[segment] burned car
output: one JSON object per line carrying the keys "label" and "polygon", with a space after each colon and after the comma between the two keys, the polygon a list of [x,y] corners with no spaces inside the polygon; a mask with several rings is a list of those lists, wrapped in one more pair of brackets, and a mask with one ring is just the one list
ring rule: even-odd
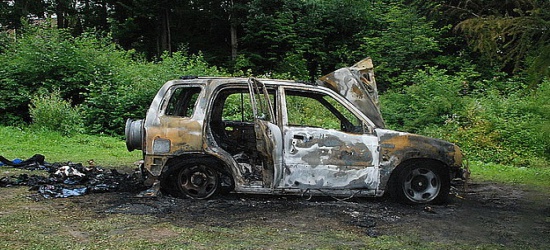
{"label": "burned car", "polygon": [[309,197],[316,195],[347,197],[381,196],[387,193],[399,200],[408,203],[439,203],[447,200],[452,179],[465,177],[467,170],[462,163],[462,153],[458,146],[445,141],[386,129],[379,109],[378,96],[371,59],[367,58],[350,67],[339,69],[310,84],[281,80],[248,78],[192,77],[167,82],[158,92],[143,120],[128,119],[126,125],[126,143],[128,150],[142,150],[144,159],[141,168],[147,185],[152,186],[144,195],[158,195],[161,190],[172,195],[201,199],[206,199],[219,192],[266,194],[295,194]]}

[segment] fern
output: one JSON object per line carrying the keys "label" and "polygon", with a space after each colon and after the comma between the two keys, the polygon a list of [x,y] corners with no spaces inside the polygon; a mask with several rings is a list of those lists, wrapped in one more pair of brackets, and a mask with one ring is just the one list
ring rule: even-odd
{"label": "fern", "polygon": [[[476,14],[470,11],[471,17],[459,23],[454,29],[464,33],[469,42],[475,50],[479,51],[500,62],[503,68],[511,65],[514,72],[529,68],[528,72],[533,82],[538,83],[542,80],[543,76],[550,76],[548,68],[550,65],[549,53],[550,39],[548,30],[550,29],[550,1],[522,0],[520,1],[506,1],[502,6],[510,5],[508,9],[504,7],[500,7],[501,12],[484,13]],[[456,9],[464,9],[471,6],[465,4],[477,1],[466,1],[461,5],[457,5]]]}

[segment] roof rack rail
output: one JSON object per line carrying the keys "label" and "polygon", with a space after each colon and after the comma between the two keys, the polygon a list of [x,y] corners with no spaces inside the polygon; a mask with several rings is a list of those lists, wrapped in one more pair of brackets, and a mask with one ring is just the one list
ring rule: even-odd
{"label": "roof rack rail", "polygon": [[181,80],[194,79],[198,78],[198,76],[191,75],[187,75],[185,76],[181,76],[180,78]]}
{"label": "roof rack rail", "polygon": [[315,82],[308,81],[302,80],[296,80],[293,82],[298,83],[299,83],[307,85],[317,86],[318,84]]}

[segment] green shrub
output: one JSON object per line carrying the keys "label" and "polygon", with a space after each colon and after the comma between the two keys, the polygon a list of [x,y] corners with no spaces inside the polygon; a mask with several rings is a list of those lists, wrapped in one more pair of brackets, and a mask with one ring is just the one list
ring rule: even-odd
{"label": "green shrub", "polygon": [[377,24],[377,28],[368,29],[363,36],[363,42],[358,49],[362,53],[361,57],[367,55],[373,58],[375,65],[379,81],[379,89],[384,90],[393,87],[399,87],[418,83],[409,78],[419,70],[430,65],[442,65],[435,61],[440,53],[442,40],[441,34],[450,27],[435,28],[435,22],[427,20],[417,14],[408,7],[396,2],[387,3],[383,8],[387,10],[380,13],[374,12],[373,14],[377,15],[373,21]]}
{"label": "green shrub", "polygon": [[95,81],[110,82],[113,70],[126,63],[129,59],[126,52],[117,48],[113,43],[109,43],[107,39],[99,39],[93,34],[85,34],[76,38],[72,37],[68,31],[47,27],[28,25],[17,32],[18,36],[4,44],[0,56],[0,97],[0,111],[4,116],[0,123],[10,125],[24,121],[29,122],[30,118],[28,109],[31,97],[37,95],[37,89],[46,89],[50,91],[58,88],[61,99],[70,100],[76,105],[81,104],[84,100],[84,95],[89,84]]}
{"label": "green shrub", "polygon": [[51,93],[43,93],[31,98],[31,104],[29,108],[32,119],[32,125],[36,128],[59,132],[65,135],[70,135],[83,132],[83,121],[79,108],[71,106],[70,102],[64,100],[60,97],[60,93],[58,90]]}
{"label": "green shrub", "polygon": [[[82,107],[81,113],[85,121],[86,131],[92,133],[122,134],[125,118],[143,118],[155,93],[167,81],[184,75],[211,76],[227,75],[227,73],[206,63],[202,55],[188,55],[184,52],[166,53],[156,62],[147,62],[133,51],[125,51],[112,42],[110,37],[100,37],[93,33],[85,33],[78,37],[73,37],[66,31],[53,28],[28,25],[19,32],[17,39],[0,38],[8,43],[0,45],[0,97],[0,111],[3,115],[0,124],[9,125],[19,125],[30,121],[29,107],[31,97],[40,96],[37,89],[56,90],[61,100],[71,100],[73,104]],[[33,117],[34,122],[46,122],[37,117]]]}
{"label": "green shrub", "polygon": [[470,159],[488,162],[521,166],[543,165],[548,161],[550,154],[550,100],[550,81],[546,81],[535,91],[527,87],[524,79],[498,77],[491,80],[476,81],[469,83],[465,74],[457,76],[449,75],[443,70],[431,68],[425,71],[419,71],[413,76],[414,85],[388,91],[380,96],[383,116],[390,128],[411,132],[444,139],[458,144],[467,154]]}
{"label": "green shrub", "polygon": [[505,95],[499,88],[486,89],[483,94],[477,94],[473,97],[464,97],[465,108],[455,116],[447,120],[443,126],[430,126],[423,129],[420,133],[449,140],[458,144],[465,150],[469,158],[481,161],[522,166],[528,166],[545,165],[549,159],[550,143],[549,131],[550,123],[548,119],[550,106],[547,98],[541,98],[550,94],[548,81],[545,81],[535,93],[527,89],[512,91]]}
{"label": "green shrub", "polygon": [[282,79],[289,79],[302,80],[304,81],[309,79],[309,73],[307,67],[307,62],[302,55],[293,53],[288,53],[278,66],[277,69],[278,72],[274,74],[273,78]]}
{"label": "green shrub", "polygon": [[444,70],[433,68],[429,68],[426,70],[419,70],[411,80],[416,84],[398,89],[393,89],[380,96],[382,112],[384,118],[390,128],[411,132],[418,132],[428,126],[440,126],[444,124],[447,119],[456,115],[464,106],[461,96],[463,78],[459,76],[455,76],[447,75]]}
{"label": "green shrub", "polygon": [[547,159],[550,159],[550,92],[550,79],[545,79],[538,87],[530,98],[526,108],[526,112],[531,112],[537,115],[539,119],[535,122],[532,126],[537,133],[536,133],[535,137],[542,143],[541,148],[542,154],[546,156]]}
{"label": "green shrub", "polygon": [[209,66],[201,55],[188,55],[183,52],[176,52],[171,55],[165,53],[158,62],[148,62],[132,60],[127,60],[125,64],[121,64],[116,68],[112,68],[109,78],[100,77],[91,82],[87,88],[85,102],[83,106],[85,118],[89,133],[106,133],[112,135],[121,135],[124,131],[125,118],[144,118],[147,110],[153,98],[158,90],[166,81],[176,79],[182,76],[220,76],[227,75],[226,72],[215,67]]}

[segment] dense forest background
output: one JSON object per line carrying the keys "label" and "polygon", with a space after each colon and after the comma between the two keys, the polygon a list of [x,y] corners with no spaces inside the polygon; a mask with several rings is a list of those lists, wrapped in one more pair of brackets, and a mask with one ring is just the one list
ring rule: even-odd
{"label": "dense forest background", "polygon": [[550,157],[550,1],[546,0],[293,0],[167,0],[154,1],[136,0],[14,0],[0,2],[0,124],[6,126],[32,126],[59,131],[67,135],[82,133],[122,135],[125,118],[142,118],[154,94],[165,81],[185,75],[258,76],[311,81],[342,66],[348,66],[367,56],[373,58],[382,104],[383,115],[390,128],[423,134],[453,141],[465,149],[471,159],[522,166],[546,166]]}

